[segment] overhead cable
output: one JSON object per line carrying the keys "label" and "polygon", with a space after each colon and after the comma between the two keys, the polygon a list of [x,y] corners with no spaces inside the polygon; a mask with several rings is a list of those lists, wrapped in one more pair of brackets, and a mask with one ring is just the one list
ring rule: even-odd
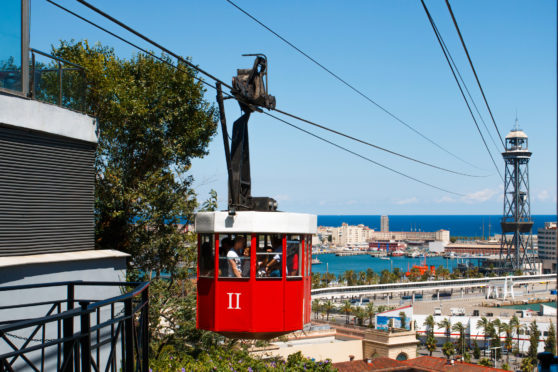
{"label": "overhead cable", "polygon": [[[473,175],[455,171],[413,158],[382,147],[329,128],[311,121],[275,108],[274,110],[280,113],[331,132],[344,137],[391,154],[426,166],[453,174],[471,177],[485,177],[478,175]],[[83,0],[77,0],[108,19],[127,30],[179,60],[194,69],[199,71],[210,78],[230,88],[226,83],[183,58],[130,27],[99,9],[89,4]],[[146,50],[87,19],[58,4],[51,0],[46,0],[50,3],[103,31],[165,63],[178,69],[178,67]],[[215,86],[198,77],[194,77],[199,81],[216,90]],[[231,98],[236,98],[225,92],[226,95]]]}
{"label": "overhead cable", "polygon": [[435,189],[451,194],[461,196],[465,196],[459,193],[448,190],[426,182],[389,167],[344,147],[315,134],[297,126],[270,113],[264,112],[264,114],[269,116],[290,126],[296,129],[314,137],[329,144],[349,153],[365,160],[390,171],[414,181]]}
{"label": "overhead cable", "polygon": [[455,171],[441,167],[416,159],[410,157],[390,150],[373,144],[368,142],[349,135],[330,128],[324,126],[314,122],[289,113],[283,111],[278,109],[273,110],[282,114],[301,121],[333,133],[338,135],[369,146],[406,159],[423,165],[447,172],[459,175],[471,177],[483,177],[485,176],[467,174]]}
{"label": "overhead cable", "polygon": [[326,67],[318,61],[306,53],[262,22],[232,1],[230,0],[225,0],[229,3],[260,25],[291,47],[342,83],[369,102],[371,103],[388,115],[427,141],[453,157],[465,163],[478,169],[478,167],[446,149],[435,141],[426,136],[418,130],[379,104],[367,95],[358,89],[341,77]]}
{"label": "overhead cable", "polygon": [[492,120],[494,126],[498,134],[498,136],[505,150],[505,145],[491,110],[477,74],[472,61],[467,47],[465,43],[459,27],[451,7],[449,0],[446,0],[446,4],[448,9],[450,13],[455,27],[459,36],[460,40],[468,59],[471,68],[474,74],[477,83],[482,94],[482,96],[486,105]]}
{"label": "overhead cable", "polygon": [[486,149],[493,163],[495,168],[503,182],[505,182],[499,169],[489,148],[484,137],[467,99],[450,61],[446,50],[444,47],[445,44],[442,43],[441,36],[433,19],[424,1],[425,0],[421,0],[424,9],[431,25],[444,54],[454,78],[456,82],[466,104],[471,116],[480,135]]}
{"label": "overhead cable", "polygon": [[478,108],[463,78],[457,65],[453,59],[452,55],[450,51],[447,47],[441,34],[438,32],[440,36],[440,40],[444,49],[447,53],[452,64],[460,80],[462,85],[467,93],[468,96],[475,110],[491,140],[492,144],[495,146],[496,150],[500,150],[494,138]]}

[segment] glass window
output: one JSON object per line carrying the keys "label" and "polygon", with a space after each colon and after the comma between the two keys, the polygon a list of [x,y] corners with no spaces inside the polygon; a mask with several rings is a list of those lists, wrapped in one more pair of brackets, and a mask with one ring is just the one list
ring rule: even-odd
{"label": "glass window", "polygon": [[221,238],[219,252],[219,277],[240,278],[250,278],[250,254],[251,246],[250,235],[244,234],[230,234],[228,235],[221,235]]}
{"label": "glass window", "polygon": [[202,234],[200,238],[201,240],[200,244],[199,257],[199,277],[214,277],[214,264],[215,250],[215,246],[213,242],[213,234]]}
{"label": "glass window", "polygon": [[301,276],[302,258],[302,245],[301,236],[297,235],[289,235],[287,238],[287,276],[290,277],[297,276]]}
{"label": "glass window", "polygon": [[22,56],[21,48],[22,42],[22,30],[21,21],[22,17],[21,0],[3,0],[0,11],[0,87],[13,90],[22,91],[22,64],[21,60]]}
{"label": "glass window", "polygon": [[282,246],[282,235],[266,235],[268,234],[258,236],[258,242],[256,254],[256,277],[261,278],[280,278],[282,275],[282,257],[283,253]]}

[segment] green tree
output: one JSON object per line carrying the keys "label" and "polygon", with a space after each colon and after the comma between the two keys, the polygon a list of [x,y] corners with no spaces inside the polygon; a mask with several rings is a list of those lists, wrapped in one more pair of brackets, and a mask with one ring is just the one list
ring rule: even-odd
{"label": "green tree", "polygon": [[327,300],[323,305],[323,309],[326,313],[326,320],[330,321],[329,320],[329,316],[332,309],[333,311],[334,307],[334,306],[331,300]]}
{"label": "green tree", "polygon": [[483,358],[478,361],[478,364],[482,366],[491,367],[493,366],[493,362],[488,358]]}
{"label": "green tree", "polygon": [[437,346],[437,341],[433,334],[429,333],[426,338],[425,345],[426,347],[429,352],[429,356],[432,356],[432,353],[436,350]]}
{"label": "green tree", "polygon": [[487,340],[489,336],[489,334],[491,323],[487,318],[483,316],[477,322],[476,326],[483,329],[484,341],[484,348],[488,347],[487,346]]}
{"label": "green tree", "polygon": [[312,302],[312,309],[315,313],[315,318],[318,319],[318,315],[321,310],[322,306],[320,300],[318,299],[314,299]]}
{"label": "green tree", "polygon": [[213,189],[211,189],[209,193],[209,198],[205,201],[202,204],[199,210],[202,211],[216,211],[218,208],[218,197],[217,192]]}
{"label": "green tree", "polygon": [[556,355],[556,333],[555,328],[551,320],[550,323],[550,327],[549,325],[548,335],[545,341],[545,346],[544,350],[553,354]]}
{"label": "green tree", "polygon": [[530,342],[527,355],[530,358],[535,361],[537,360],[537,353],[538,345],[540,337],[540,332],[537,325],[535,320],[529,325],[530,337],[529,342]]}
{"label": "green tree", "polygon": [[355,317],[359,326],[362,326],[366,317],[366,313],[364,309],[362,307],[358,306],[354,306],[351,310],[352,313]]}
{"label": "green tree", "polygon": [[369,285],[377,283],[379,279],[377,274],[375,271],[370,268],[369,267],[366,271],[366,283]]}
{"label": "green tree", "polygon": [[519,354],[520,346],[520,331],[522,328],[522,326],[516,314],[510,320],[509,325],[510,323],[510,326],[515,332],[517,339],[517,344],[516,349]]}
{"label": "green tree", "polygon": [[478,360],[480,357],[481,352],[477,342],[476,339],[473,344],[473,357]]}
{"label": "green tree", "polygon": [[445,355],[447,359],[450,359],[451,356],[455,355],[455,349],[454,344],[448,341],[442,347],[442,351],[444,355]]}
{"label": "green tree", "polygon": [[350,302],[349,301],[345,301],[342,306],[340,310],[346,315],[346,324],[350,323],[349,322],[349,316],[352,311],[352,307]]}
{"label": "green tree", "polygon": [[[197,204],[195,192],[192,188],[193,177],[188,174],[192,159],[206,155],[209,142],[216,132],[216,111],[205,99],[203,86],[194,80],[196,72],[182,63],[180,71],[148,55],[140,54],[127,61],[116,57],[112,49],[97,44],[92,47],[86,42],[61,42],[60,47],[53,49],[53,54],[85,67],[85,78],[90,85],[86,98],[86,112],[97,118],[99,134],[95,164],[96,178],[95,192],[96,244],[97,249],[115,249],[130,253],[132,266],[148,273],[165,271],[175,276],[179,262],[194,262],[195,250],[186,244],[189,236],[177,230],[182,218],[191,221]],[[161,57],[170,62],[168,56]]]}
{"label": "green tree", "polygon": [[380,284],[385,284],[392,283],[392,274],[386,269],[385,269],[381,271],[380,276]]}
{"label": "green tree", "polygon": [[423,324],[426,328],[426,334],[429,335],[429,334],[433,335],[434,333],[435,321],[432,314],[431,314],[429,315],[428,315]]}
{"label": "green tree", "polygon": [[523,372],[533,372],[534,369],[536,365],[536,359],[534,359],[530,357],[527,357],[522,359],[520,369]]}
{"label": "green tree", "polygon": [[451,332],[451,328],[452,326],[450,320],[447,318],[445,318],[441,320],[437,325],[439,328],[443,328],[445,331],[446,338],[446,342],[449,342],[450,340]]}
{"label": "green tree", "polygon": [[509,366],[509,359],[513,346],[513,339],[512,334],[513,330],[511,324],[509,323],[502,323],[502,329],[505,334],[504,348],[507,350],[506,356],[507,354],[507,363]]}
{"label": "green tree", "polygon": [[376,310],[374,306],[373,302],[369,302],[366,307],[365,310],[366,315],[369,319],[369,325],[371,328],[373,321],[373,317],[375,316]]}
{"label": "green tree", "polygon": [[452,330],[457,332],[459,333],[459,337],[457,345],[458,349],[458,352],[463,353],[464,355],[466,346],[465,333],[466,327],[464,326],[462,322],[457,322],[452,326]]}
{"label": "green tree", "polygon": [[400,321],[401,325],[401,328],[406,328],[407,322],[407,317],[405,312],[401,311],[399,314]]}

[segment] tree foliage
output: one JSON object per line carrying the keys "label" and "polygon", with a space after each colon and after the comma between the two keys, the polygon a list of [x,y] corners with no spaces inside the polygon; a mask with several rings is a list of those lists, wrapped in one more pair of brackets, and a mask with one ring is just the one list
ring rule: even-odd
{"label": "tree foliage", "polygon": [[[97,118],[99,136],[95,163],[96,177],[95,193],[96,247],[100,249],[117,249],[131,254],[134,266],[148,273],[165,271],[174,274],[180,260],[192,261],[191,252],[184,251],[187,235],[178,230],[178,225],[185,220],[190,221],[197,205],[196,196],[192,187],[193,177],[188,174],[192,159],[206,155],[208,143],[216,132],[216,111],[204,98],[204,88],[194,80],[196,73],[186,65],[180,63],[180,71],[148,55],[139,54],[128,60],[118,58],[112,49],[98,44],[91,46],[86,42],[61,42],[60,46],[53,49],[53,54],[83,66],[88,84],[85,107],[88,114]],[[170,62],[169,58],[163,54],[162,58]]]}
{"label": "tree foliage", "polygon": [[551,320],[549,327],[548,334],[548,335],[545,341],[545,348],[544,350],[553,354],[556,355],[556,330]]}

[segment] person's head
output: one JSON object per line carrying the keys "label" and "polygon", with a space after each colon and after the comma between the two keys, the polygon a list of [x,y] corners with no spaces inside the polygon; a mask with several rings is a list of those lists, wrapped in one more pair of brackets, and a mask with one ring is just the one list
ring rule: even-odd
{"label": "person's head", "polygon": [[231,248],[233,244],[231,239],[228,237],[226,237],[221,240],[221,251],[227,251]]}
{"label": "person's head", "polygon": [[280,236],[273,236],[271,240],[273,248],[275,248],[275,249],[282,245],[282,237]]}
{"label": "person's head", "polygon": [[238,251],[242,250],[242,248],[244,248],[246,240],[243,236],[237,236],[234,241],[234,249]]}
{"label": "person's head", "polygon": [[245,247],[243,253],[244,256],[249,256],[250,254],[250,249],[249,247]]}

